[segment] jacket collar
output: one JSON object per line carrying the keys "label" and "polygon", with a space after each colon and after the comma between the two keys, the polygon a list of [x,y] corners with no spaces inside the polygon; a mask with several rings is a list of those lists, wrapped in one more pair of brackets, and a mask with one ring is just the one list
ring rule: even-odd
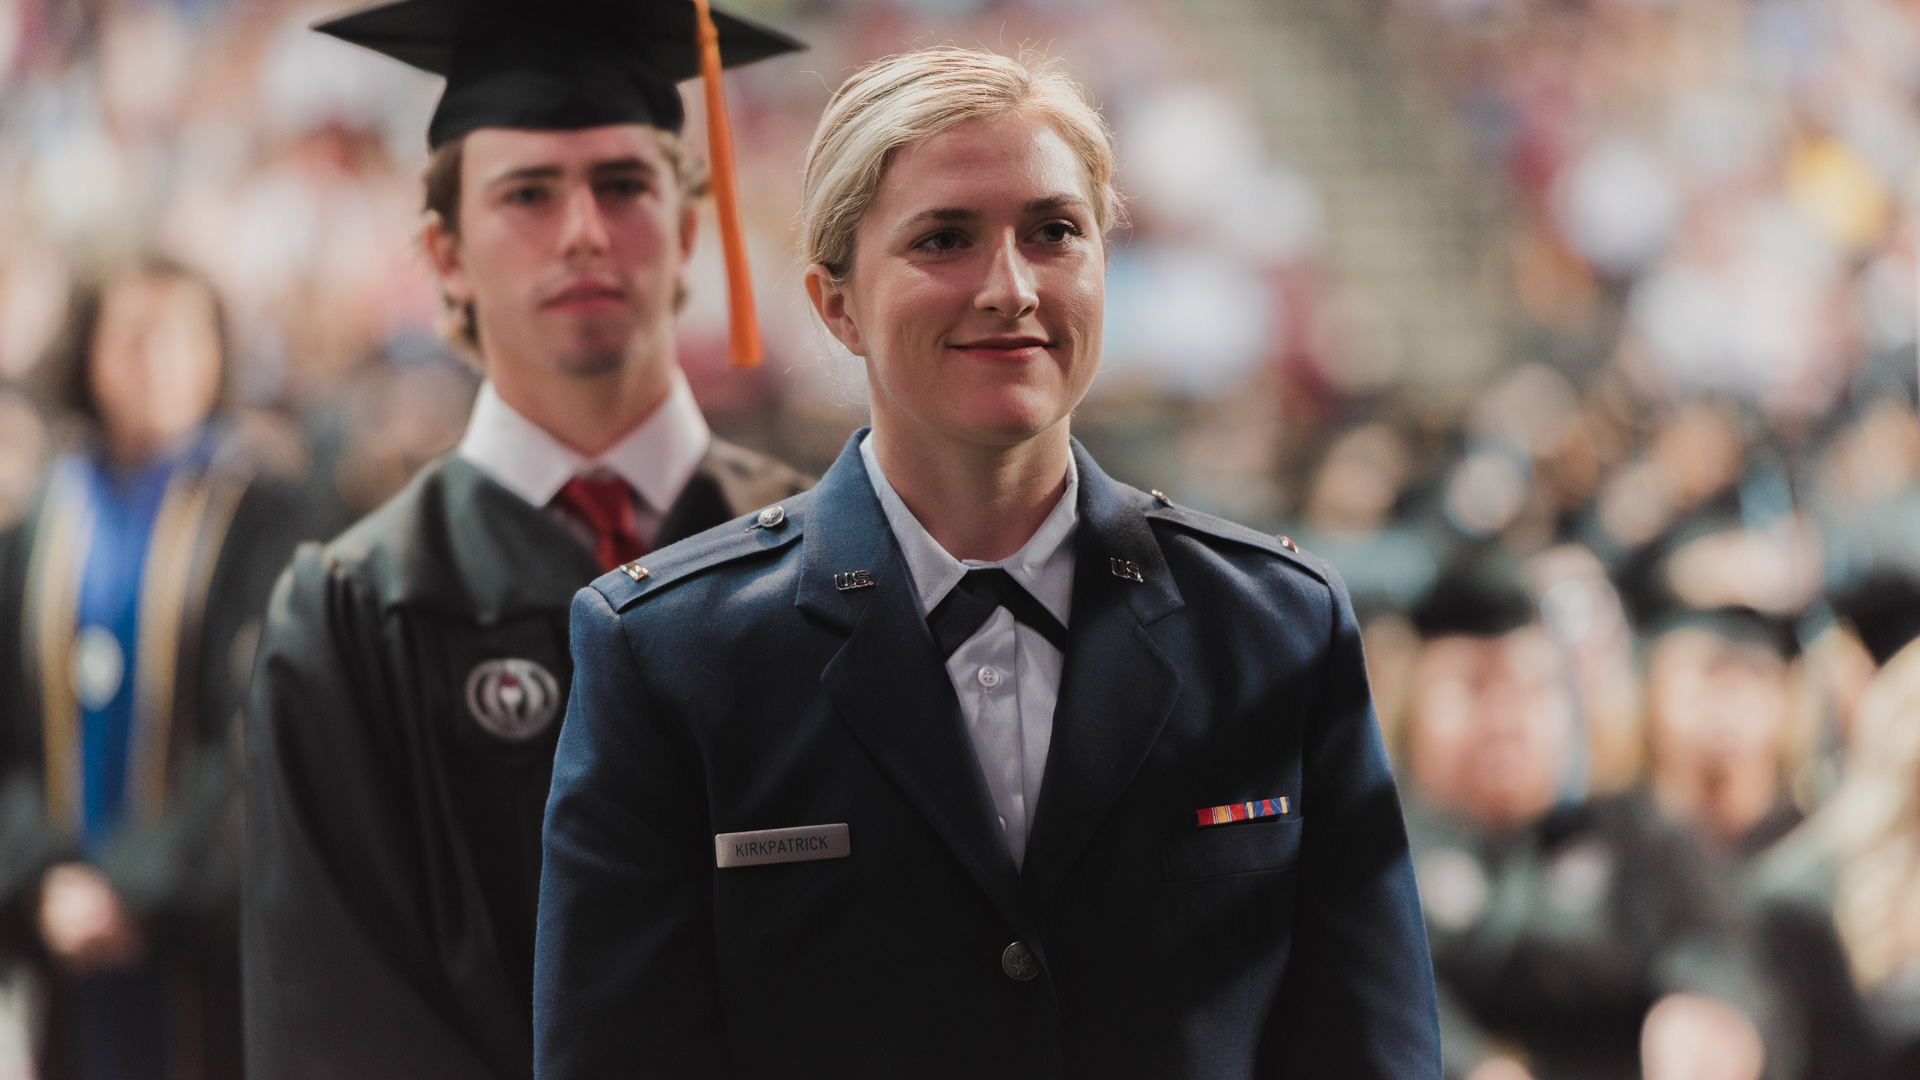
{"label": "jacket collar", "polygon": [[350,557],[363,557],[372,564],[383,608],[416,608],[489,626],[536,613],[566,612],[574,593],[601,573],[589,552],[559,524],[464,459],[450,455],[422,469],[403,493],[335,542],[334,547]]}
{"label": "jacket collar", "polygon": [[1183,603],[1144,513],[1148,497],[1109,479],[1076,442],[1080,517],[1070,640],[1047,769],[1022,880],[995,820],[992,803],[952,687],[914,596],[906,567],[859,454],[859,431],[808,499],[796,606],[850,633],[847,642],[822,674],[822,686],[847,725],[940,835],[1014,928],[1037,947],[1035,910],[1051,896],[1145,759],[1179,692],[1179,678],[1149,631]]}

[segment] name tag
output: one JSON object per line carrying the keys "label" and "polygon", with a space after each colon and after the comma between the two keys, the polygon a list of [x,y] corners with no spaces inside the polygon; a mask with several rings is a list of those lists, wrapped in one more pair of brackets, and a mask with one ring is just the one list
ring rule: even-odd
{"label": "name tag", "polygon": [[717,834],[715,839],[717,869],[848,857],[851,853],[848,824],[841,823],[777,829]]}

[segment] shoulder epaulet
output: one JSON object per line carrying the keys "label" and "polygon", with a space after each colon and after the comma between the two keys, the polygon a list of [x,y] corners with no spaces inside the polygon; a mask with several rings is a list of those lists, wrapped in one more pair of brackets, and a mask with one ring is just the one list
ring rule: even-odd
{"label": "shoulder epaulet", "polygon": [[1288,537],[1264,533],[1236,523],[1175,504],[1159,491],[1152,491],[1152,502],[1145,515],[1151,519],[1163,521],[1215,538],[1259,549],[1279,557],[1323,583],[1328,583],[1328,574],[1319,559],[1304,552]]}
{"label": "shoulder epaulet", "polygon": [[674,582],[713,567],[790,544],[801,536],[801,526],[797,518],[804,493],[728,522],[627,563],[594,580],[591,586],[602,594],[617,613]]}

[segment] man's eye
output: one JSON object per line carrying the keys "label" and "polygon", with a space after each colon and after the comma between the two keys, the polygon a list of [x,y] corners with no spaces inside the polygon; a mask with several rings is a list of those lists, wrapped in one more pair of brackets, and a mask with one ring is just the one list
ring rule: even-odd
{"label": "man's eye", "polygon": [[946,252],[954,250],[961,246],[963,241],[961,235],[955,230],[944,230],[930,235],[919,242],[916,246],[924,250],[939,252]]}
{"label": "man's eye", "polygon": [[600,197],[626,199],[637,198],[650,190],[648,183],[642,179],[634,178],[604,181],[595,186]]}
{"label": "man's eye", "polygon": [[544,188],[537,186],[527,186],[509,189],[504,196],[504,200],[508,205],[525,206],[533,206],[545,201],[547,193]]}

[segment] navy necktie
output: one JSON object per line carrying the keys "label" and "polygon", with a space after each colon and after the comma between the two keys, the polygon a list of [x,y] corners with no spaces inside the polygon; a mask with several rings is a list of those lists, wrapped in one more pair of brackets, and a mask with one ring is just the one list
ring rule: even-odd
{"label": "navy necktie", "polygon": [[984,568],[969,571],[928,614],[928,623],[943,659],[949,657],[989,619],[997,608],[1004,607],[1021,623],[1037,631],[1064,654],[1067,646],[1067,629],[1004,569]]}

